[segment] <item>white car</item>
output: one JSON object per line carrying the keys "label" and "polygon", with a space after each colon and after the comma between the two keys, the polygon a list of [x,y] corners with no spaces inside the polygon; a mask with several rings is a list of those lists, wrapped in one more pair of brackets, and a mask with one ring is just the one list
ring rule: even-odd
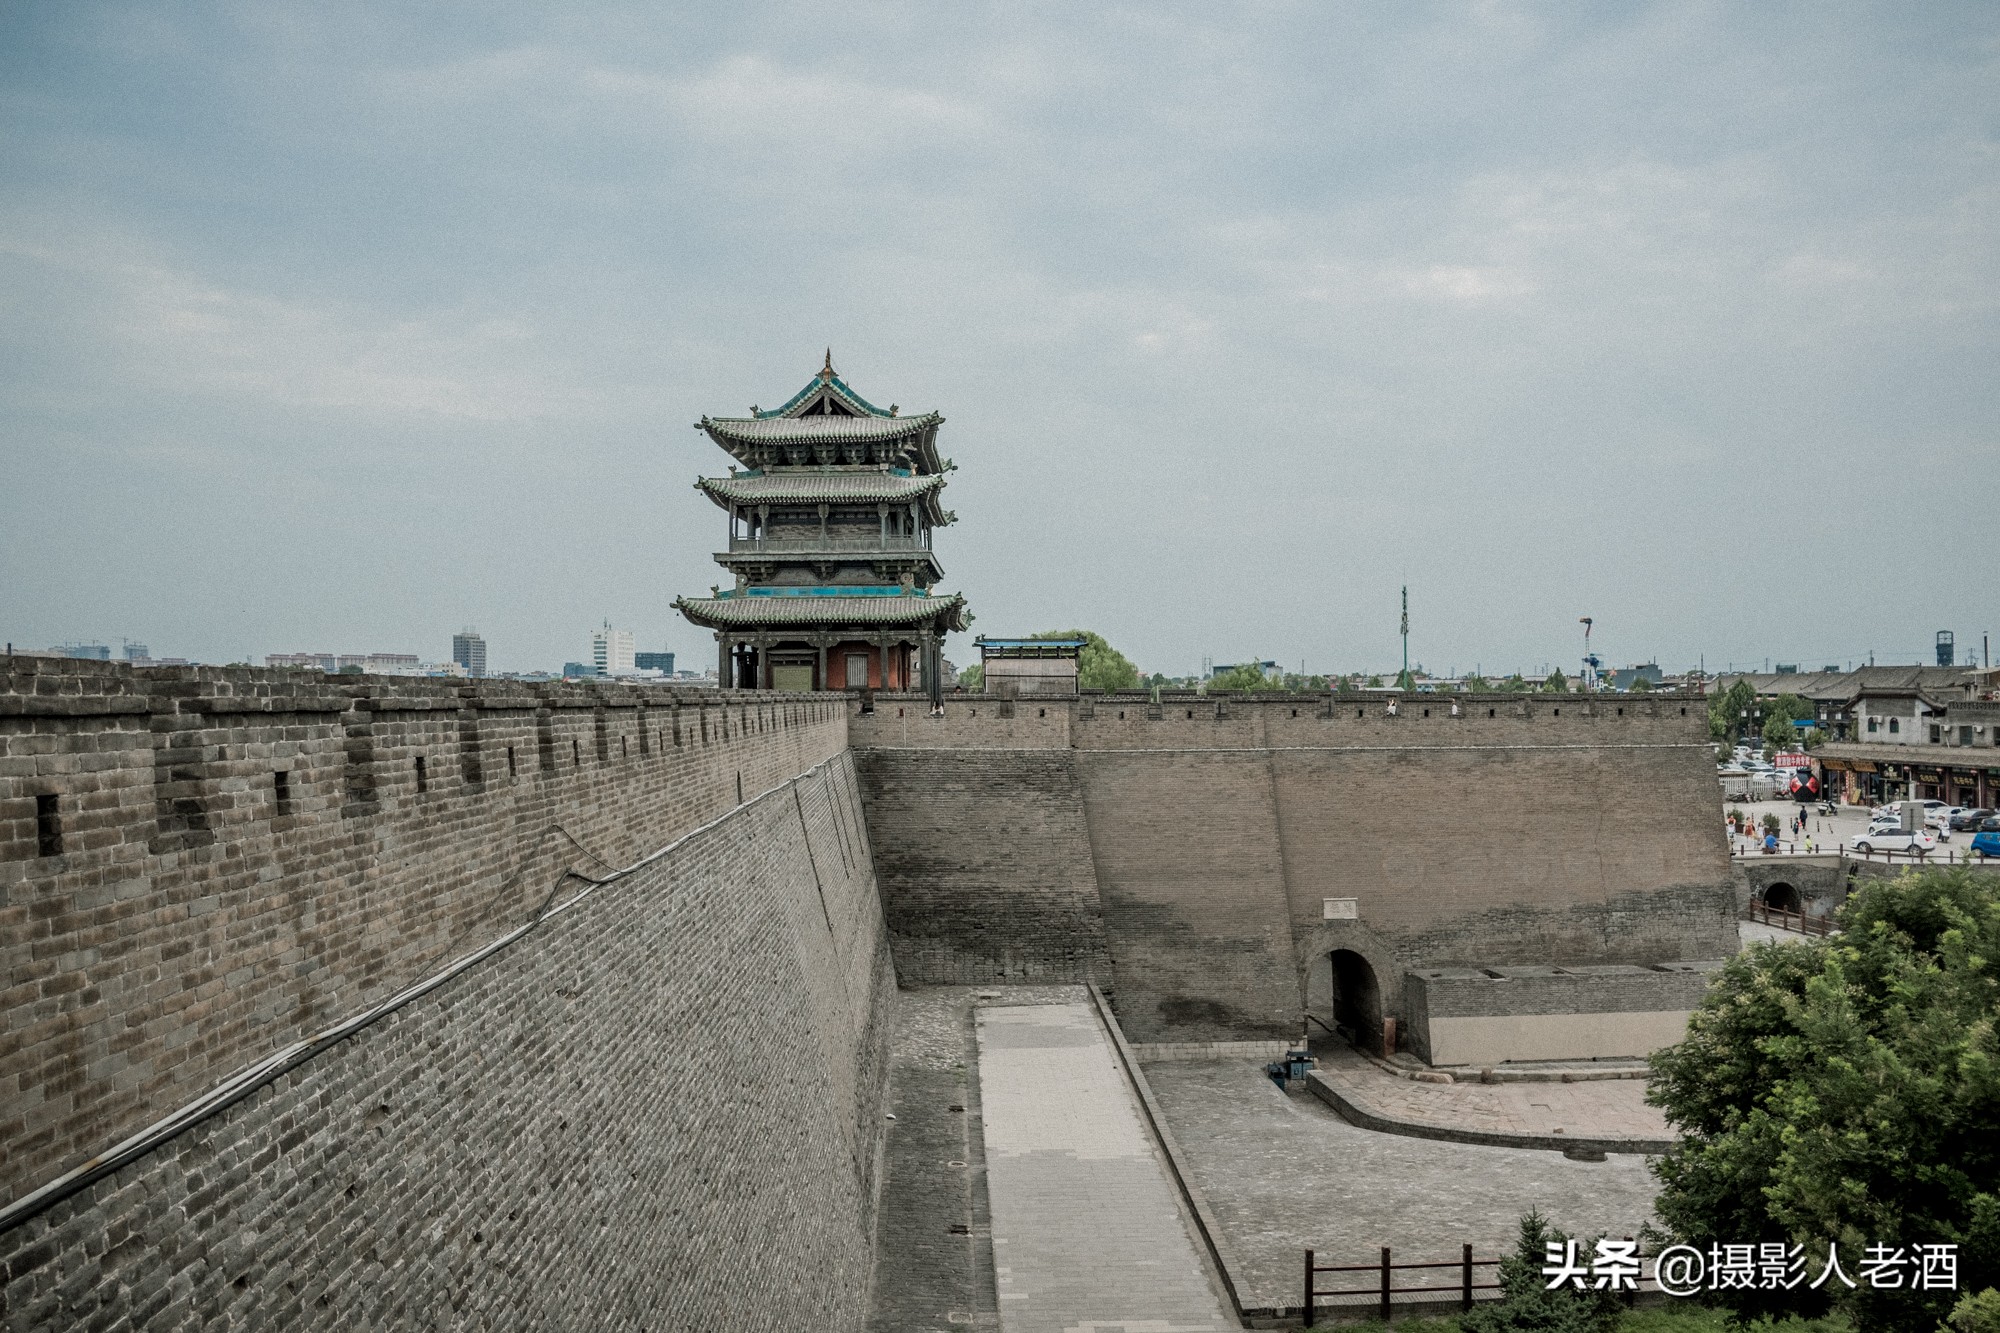
{"label": "white car", "polygon": [[1936,849],[1938,840],[1927,830],[1915,833],[1905,833],[1898,830],[1877,832],[1872,830],[1856,836],[1852,841],[1852,847],[1865,855],[1875,851],[1925,854]]}

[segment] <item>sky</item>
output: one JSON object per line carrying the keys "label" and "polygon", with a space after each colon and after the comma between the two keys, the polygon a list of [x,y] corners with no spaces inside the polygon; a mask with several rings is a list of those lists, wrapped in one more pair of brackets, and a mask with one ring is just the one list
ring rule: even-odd
{"label": "sky", "polygon": [[1609,663],[1916,662],[1948,628],[1964,650],[2000,627],[2000,8],[1987,3],[1225,4],[136,4],[16,0],[0,10],[0,628],[16,646],[142,640],[157,655],[230,662],[295,651],[448,653],[453,631],[477,625],[496,671],[560,668],[605,620],[706,667],[714,644],[670,606],[717,583],[726,517],[691,486],[730,462],[690,424],[784,401],[832,354],[843,379],[873,401],[945,413],[939,447],[956,461],[936,548],[984,634],[1093,628],[1150,672],[1265,658],[1315,672],[1397,668],[1399,589],[1409,587],[1411,659],[1433,670],[1536,671],[1577,662],[1585,614]]}

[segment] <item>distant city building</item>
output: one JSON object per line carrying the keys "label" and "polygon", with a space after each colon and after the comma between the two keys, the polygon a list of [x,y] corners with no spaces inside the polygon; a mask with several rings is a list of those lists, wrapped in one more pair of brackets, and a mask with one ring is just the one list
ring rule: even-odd
{"label": "distant city building", "polygon": [[98,644],[65,644],[62,649],[64,656],[71,659],[111,661],[111,650],[108,645]]}
{"label": "distant city building", "polygon": [[597,675],[612,675],[628,673],[636,669],[633,632],[626,630],[613,629],[607,620],[602,629],[591,633],[591,661]]}
{"label": "distant city building", "polygon": [[123,648],[123,656],[126,661],[134,663],[144,662],[151,660],[147,644],[126,641]]}
{"label": "distant city building", "polygon": [[1666,676],[1658,663],[1645,663],[1605,672],[1603,679],[1613,689],[1627,691],[1633,689],[1640,681],[1644,681],[1649,689],[1661,687]]}
{"label": "distant city building", "polygon": [[593,677],[600,674],[594,665],[575,662],[568,662],[564,664],[561,675],[565,678],[584,678]]}
{"label": "distant city building", "polygon": [[1218,665],[1213,666],[1210,672],[1211,677],[1232,672],[1246,666],[1254,669],[1267,678],[1275,678],[1283,674],[1281,663],[1267,660],[1253,663]]}
{"label": "distant city building", "polygon": [[416,654],[377,653],[359,654],[291,653],[266,655],[266,666],[273,668],[304,668],[333,673],[357,671],[374,675],[419,675],[427,672]]}
{"label": "distant city building", "polygon": [[1955,633],[1949,630],[1937,631],[1935,642],[1936,665],[1940,667],[1951,667],[1955,665]]}
{"label": "distant city building", "polygon": [[468,627],[453,636],[451,657],[453,662],[464,668],[467,674],[474,678],[484,678],[487,673],[486,642],[473,627]]}
{"label": "distant city building", "polygon": [[658,670],[670,676],[675,673],[675,654],[671,652],[637,652],[634,657],[636,670]]}

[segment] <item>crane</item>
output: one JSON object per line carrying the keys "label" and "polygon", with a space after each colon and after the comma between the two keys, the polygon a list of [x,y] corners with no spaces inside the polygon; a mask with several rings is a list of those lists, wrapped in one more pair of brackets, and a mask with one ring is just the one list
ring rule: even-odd
{"label": "crane", "polygon": [[1598,685],[1598,674],[1602,664],[1601,659],[1591,651],[1590,636],[1594,621],[1592,616],[1583,616],[1578,619],[1584,628],[1584,652],[1582,660],[1583,672],[1583,687],[1586,692],[1595,692]]}

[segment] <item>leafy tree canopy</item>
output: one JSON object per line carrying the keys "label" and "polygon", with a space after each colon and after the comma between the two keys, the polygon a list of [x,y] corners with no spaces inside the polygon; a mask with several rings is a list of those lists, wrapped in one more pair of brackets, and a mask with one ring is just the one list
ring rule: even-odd
{"label": "leafy tree canopy", "polygon": [[1494,687],[1482,676],[1475,674],[1464,678],[1462,684],[1464,689],[1471,692],[1490,692]]}
{"label": "leafy tree canopy", "polygon": [[1079,689],[1130,690],[1139,688],[1139,674],[1136,667],[1100,635],[1087,630],[1071,629],[1044,631],[1031,636],[1037,639],[1081,638],[1087,641],[1080,654],[1079,673]]}
{"label": "leafy tree canopy", "polygon": [[1629,692],[1637,693],[1650,692],[1655,688],[1651,680],[1645,677],[1638,677],[1629,688]]}
{"label": "leafy tree canopy", "polygon": [[1815,710],[1812,704],[1795,694],[1783,694],[1766,707],[1761,739],[1767,747],[1775,749],[1788,749],[1801,742],[1805,734],[1793,725],[1794,721],[1814,718]]}
{"label": "leafy tree canopy", "polygon": [[1736,738],[1746,724],[1744,715],[1755,701],[1755,692],[1746,680],[1738,679],[1729,689],[1711,697],[1709,711],[1711,736],[1718,741],[1729,742]]}
{"label": "leafy tree canopy", "polygon": [[984,685],[984,664],[974,664],[958,671],[957,684],[969,692],[982,692]]}
{"label": "leafy tree canopy", "polygon": [[1559,668],[1552,671],[1548,678],[1543,682],[1540,688],[1542,692],[1557,693],[1569,693],[1568,681]]}
{"label": "leafy tree canopy", "polygon": [[[1957,1244],[1959,1291],[1859,1289],[1834,1296],[1864,1333],[1938,1328],[1962,1293],[1980,1293],[2000,1285],[2000,1042],[2000,890],[1992,876],[1962,868],[1930,869],[1864,885],[1838,914],[1839,935],[1807,943],[1758,943],[1726,964],[1691,1020],[1684,1041],[1654,1055],[1650,1098],[1683,1135],[1653,1168],[1662,1185],[1655,1210],[1675,1239],[1691,1244],[1791,1241],[1823,1267],[1829,1242],[1856,1264],[1870,1245]],[[1818,1291],[1728,1291],[1716,1295],[1742,1318],[1820,1313],[1837,1278]],[[1984,1308],[1974,1303],[1959,1319],[1976,1320]]]}

